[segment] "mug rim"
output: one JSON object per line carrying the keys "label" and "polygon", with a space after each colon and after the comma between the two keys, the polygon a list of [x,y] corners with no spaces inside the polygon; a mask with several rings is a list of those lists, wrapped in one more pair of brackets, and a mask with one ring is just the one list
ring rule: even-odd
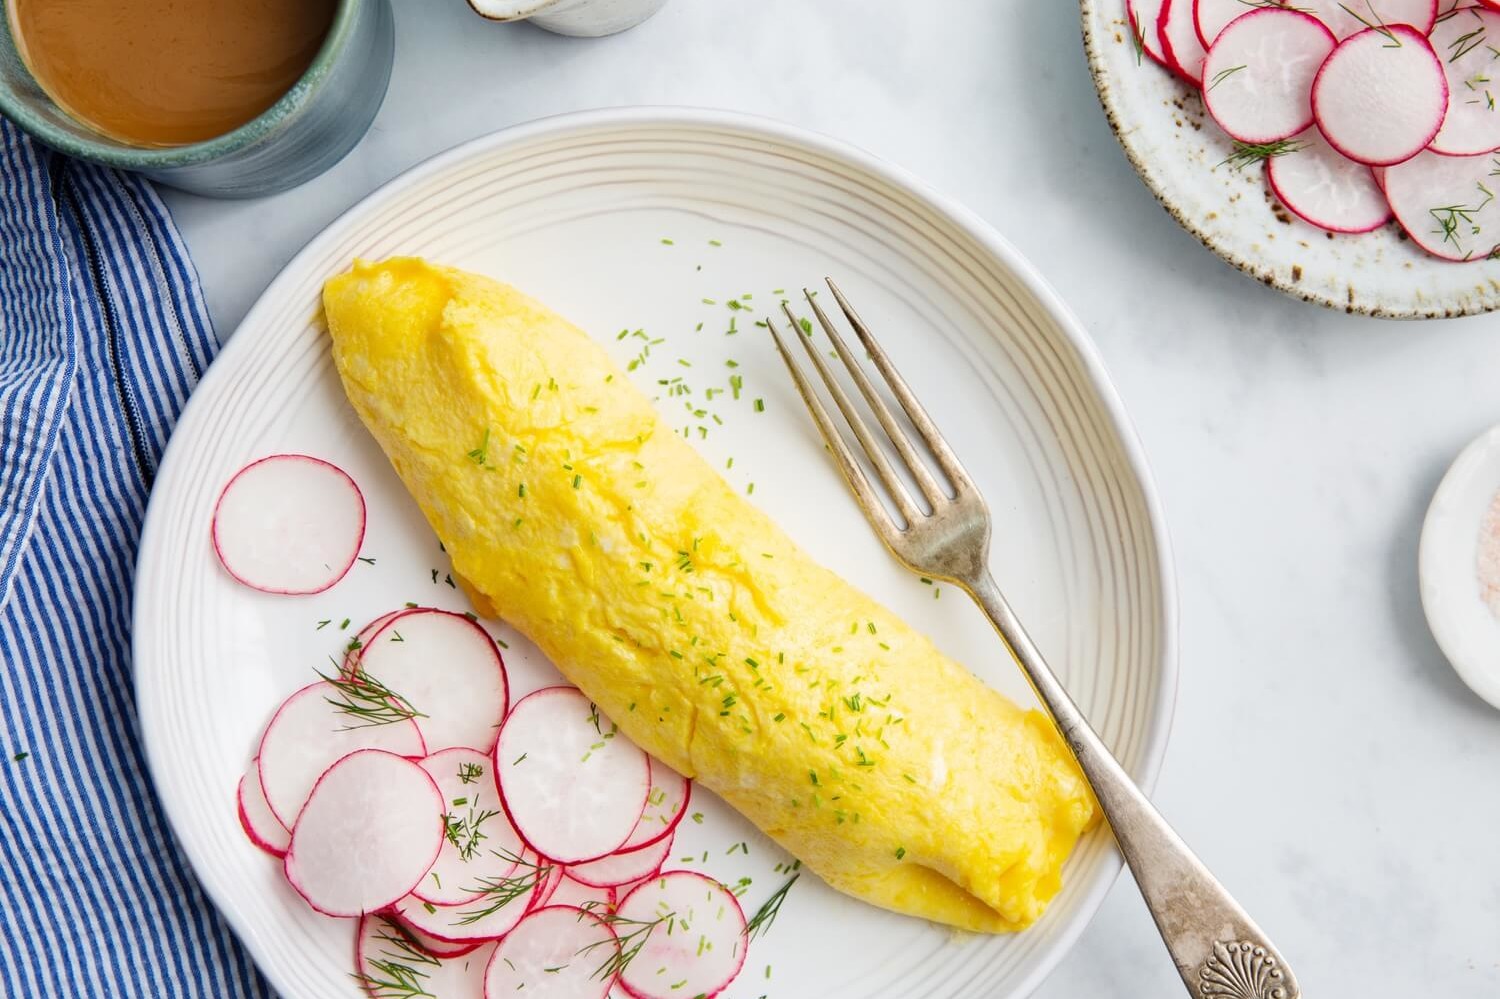
{"label": "mug rim", "polygon": [[[312,90],[327,76],[352,29],[356,7],[365,0],[339,0],[335,16],[317,53],[302,75],[267,109],[233,130],[204,141],[180,145],[153,147],[106,143],[107,136],[90,130],[100,138],[84,137],[59,129],[32,109],[31,104],[7,88],[0,88],[0,112],[29,134],[68,155],[109,166],[133,170],[167,169],[204,163],[245,148],[275,130],[305,105]],[[0,14],[6,21],[4,31],[11,33],[8,15]],[[87,123],[74,118],[84,129],[92,129]],[[64,109],[60,109],[69,119],[74,117]],[[0,1],[8,9],[6,0]]]}

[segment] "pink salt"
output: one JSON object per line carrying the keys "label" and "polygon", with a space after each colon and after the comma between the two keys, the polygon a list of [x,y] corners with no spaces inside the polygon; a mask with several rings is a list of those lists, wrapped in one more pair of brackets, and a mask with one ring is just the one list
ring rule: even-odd
{"label": "pink salt", "polygon": [[1500,618],[1500,492],[1496,492],[1483,519],[1480,530],[1477,565],[1480,596],[1496,616]]}

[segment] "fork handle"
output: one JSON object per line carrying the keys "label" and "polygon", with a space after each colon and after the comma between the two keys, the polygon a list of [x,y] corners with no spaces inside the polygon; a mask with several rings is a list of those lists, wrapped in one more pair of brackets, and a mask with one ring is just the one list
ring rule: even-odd
{"label": "fork handle", "polygon": [[987,570],[973,581],[961,581],[990,619],[1051,716],[1091,785],[1187,990],[1198,999],[1300,999],[1300,990],[1291,969],[1261,930],[1165,820],[1100,739],[1037,649]]}

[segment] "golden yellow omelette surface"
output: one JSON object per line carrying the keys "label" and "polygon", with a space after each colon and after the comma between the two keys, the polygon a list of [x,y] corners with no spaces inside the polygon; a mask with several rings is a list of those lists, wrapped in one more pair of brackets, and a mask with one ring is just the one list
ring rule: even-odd
{"label": "golden yellow omelette surface", "polygon": [[1086,785],[1045,716],[1022,710],[945,656],[893,614],[805,555],[770,519],[732,490],[683,438],[673,433],[597,344],[548,308],[493,280],[411,258],[356,265],[327,283],[323,298],[336,361],[347,395],[435,529],[481,613],[506,619],[535,642],[638,745],[721,796],[835,888],[877,905],[970,930],[1011,932],[1034,922],[1058,890],[1060,867],[1096,811]]}

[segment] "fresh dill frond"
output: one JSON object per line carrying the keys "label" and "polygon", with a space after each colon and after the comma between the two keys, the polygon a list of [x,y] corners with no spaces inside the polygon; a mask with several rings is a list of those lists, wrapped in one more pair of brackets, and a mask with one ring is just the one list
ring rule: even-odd
{"label": "fresh dill frond", "polygon": [[768,930],[775,919],[791,888],[800,877],[800,872],[794,874],[775,891],[760,907],[746,925],[745,935],[753,940]]}
{"label": "fresh dill frond", "polygon": [[612,951],[590,977],[610,981],[623,972],[640,953],[654,931],[664,923],[669,924],[668,933],[676,919],[676,911],[669,911],[649,921],[631,919],[617,914],[606,914],[598,917],[615,931],[613,935],[589,944],[577,951],[581,957],[600,947],[613,947]]}
{"label": "fresh dill frond", "polygon": [[343,726],[344,730],[395,723],[419,717],[427,717],[407,700],[377,679],[357,666],[347,675],[338,671],[328,674],[315,670],[318,676],[332,687],[336,696],[326,696],[325,701],[349,717],[349,723]]}
{"label": "fresh dill frond", "polygon": [[1235,140],[1232,153],[1216,166],[1228,165],[1237,171],[1248,165],[1302,150],[1306,147],[1306,143],[1293,139],[1286,139],[1268,143],[1246,143]]}
{"label": "fresh dill frond", "polygon": [[475,889],[482,893],[476,904],[483,903],[479,908],[462,911],[455,925],[464,926],[473,924],[499,911],[511,903],[523,898],[547,878],[553,870],[552,866],[529,861],[508,851],[492,851],[495,855],[511,861],[523,869],[522,873],[502,878],[480,878]]}
{"label": "fresh dill frond", "polygon": [[1213,76],[1206,90],[1211,90],[1218,86],[1234,74],[1247,68],[1247,64],[1236,65],[1220,71]]}

